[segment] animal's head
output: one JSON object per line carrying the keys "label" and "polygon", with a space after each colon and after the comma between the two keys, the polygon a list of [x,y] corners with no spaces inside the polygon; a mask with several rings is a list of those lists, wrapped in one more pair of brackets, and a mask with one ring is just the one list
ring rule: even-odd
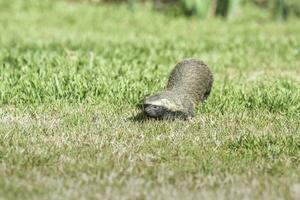
{"label": "animal's head", "polygon": [[161,118],[159,119],[165,118],[169,118],[167,117],[173,114],[171,113],[177,112],[179,109],[178,105],[177,105],[166,97],[168,97],[168,95],[164,93],[160,93],[146,98],[143,105],[143,110],[146,114],[147,115],[154,118]]}

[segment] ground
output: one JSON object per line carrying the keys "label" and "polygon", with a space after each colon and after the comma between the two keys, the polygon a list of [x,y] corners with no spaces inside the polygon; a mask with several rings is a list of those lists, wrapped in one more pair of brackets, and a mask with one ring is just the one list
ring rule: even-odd
{"label": "ground", "polygon": [[[252,20],[246,17],[229,21],[220,20],[210,21],[200,21],[195,18],[170,17],[144,8],[133,10],[123,6],[100,6],[58,1],[42,1],[0,0],[0,199],[298,199],[300,194],[300,22],[294,19],[286,23],[273,22],[263,14]],[[135,117],[139,112],[137,105],[145,96],[161,90],[165,85],[169,72],[176,63],[187,56],[203,59],[213,69],[215,81],[211,95],[205,103],[197,108],[197,117],[192,121],[165,121],[145,120]]]}

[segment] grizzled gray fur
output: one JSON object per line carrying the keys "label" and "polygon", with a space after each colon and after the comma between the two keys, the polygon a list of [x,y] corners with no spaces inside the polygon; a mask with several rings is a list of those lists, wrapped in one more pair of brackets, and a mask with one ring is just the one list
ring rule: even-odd
{"label": "grizzled gray fur", "polygon": [[146,98],[143,104],[143,110],[146,115],[150,117],[161,119],[173,119],[177,118],[182,119],[186,119],[191,118],[195,116],[195,109],[197,105],[207,99],[211,91],[212,86],[213,82],[213,77],[212,73],[208,67],[205,63],[199,60],[193,59],[185,59],[177,64],[171,73],[165,90],[159,93],[152,96]]}

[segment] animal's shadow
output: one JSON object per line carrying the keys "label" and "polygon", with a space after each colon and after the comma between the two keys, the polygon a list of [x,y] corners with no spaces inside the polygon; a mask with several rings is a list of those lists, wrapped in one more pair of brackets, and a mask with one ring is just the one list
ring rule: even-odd
{"label": "animal's shadow", "polygon": [[187,121],[193,121],[193,118],[182,119],[178,118],[162,119],[164,118],[155,118],[147,116],[144,112],[139,112],[139,113],[132,116],[128,118],[127,119],[132,122],[137,123],[141,123],[157,121],[164,121],[169,122],[182,121],[186,122]]}
{"label": "animal's shadow", "polygon": [[129,121],[137,123],[142,123],[153,120],[159,120],[154,118],[150,118],[143,112],[139,112],[139,113],[132,116],[128,118]]}
{"label": "animal's shadow", "polygon": [[144,123],[150,121],[165,121],[169,122],[176,121],[191,121],[192,118],[188,117],[183,117],[182,118],[183,114],[182,112],[176,112],[172,113],[169,118],[163,118],[155,117],[151,117],[145,114],[143,104],[141,104],[141,103],[137,105],[138,110],[139,108],[139,113],[136,114],[126,119],[132,122],[139,123]]}

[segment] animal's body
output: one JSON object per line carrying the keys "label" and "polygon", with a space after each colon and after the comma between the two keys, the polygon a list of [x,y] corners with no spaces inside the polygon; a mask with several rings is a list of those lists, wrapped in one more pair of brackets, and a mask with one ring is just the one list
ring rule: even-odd
{"label": "animal's body", "polygon": [[146,98],[143,104],[144,111],[147,116],[160,119],[173,119],[177,118],[184,119],[191,118],[195,116],[195,109],[197,105],[207,99],[211,91],[212,86],[213,82],[213,77],[212,73],[208,67],[204,62],[194,59],[185,59],[177,64],[171,73],[165,90],[159,93],[152,96]]}

